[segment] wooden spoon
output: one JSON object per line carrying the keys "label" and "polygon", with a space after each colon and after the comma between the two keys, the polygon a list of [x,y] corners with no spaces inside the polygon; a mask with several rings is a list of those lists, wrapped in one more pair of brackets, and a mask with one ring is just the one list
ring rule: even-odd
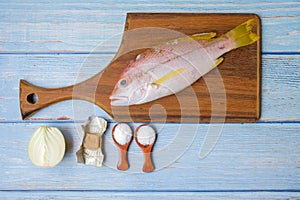
{"label": "wooden spoon", "polygon": [[[145,124],[140,126],[139,126],[136,130],[134,134],[135,140],[138,145],[142,150],[144,154],[144,159],[143,172],[150,172],[154,171],[155,168],[152,162],[151,157],[151,152],[153,147],[156,140],[156,134],[154,128],[149,125]],[[155,133],[153,136],[154,136],[154,139],[152,143],[150,144],[144,144],[139,141],[138,137],[139,131],[141,127],[145,127],[145,126],[149,128],[149,129]],[[151,135],[149,138],[152,137]]]}
{"label": "wooden spoon", "polygon": [[127,151],[130,144],[132,140],[132,135],[129,141],[125,144],[124,145],[119,143],[115,137],[114,133],[117,126],[121,124],[126,125],[130,128],[127,124],[123,123],[119,123],[114,126],[112,130],[112,137],[114,142],[119,149],[119,159],[117,167],[117,169],[125,171],[126,170],[128,170],[129,166],[127,156]]}

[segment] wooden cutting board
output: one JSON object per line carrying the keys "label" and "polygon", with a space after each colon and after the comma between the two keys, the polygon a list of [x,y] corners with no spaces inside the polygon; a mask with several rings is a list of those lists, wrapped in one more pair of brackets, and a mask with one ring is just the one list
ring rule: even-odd
{"label": "wooden cutting board", "polygon": [[40,109],[52,104],[65,100],[74,99],[80,99],[89,101],[101,107],[117,121],[130,122],[239,122],[253,122],[259,119],[260,113],[260,41],[245,47],[234,50],[223,55],[224,61],[217,68],[210,72],[191,86],[175,95],[171,95],[145,104],[121,107],[111,107],[109,97],[120,75],[129,62],[152,45],[161,43],[176,38],[176,34],[169,34],[163,31],[159,35],[155,30],[165,29],[173,31],[175,33],[188,35],[207,32],[215,32],[219,35],[223,34],[242,23],[253,18],[255,19],[255,26],[253,31],[261,37],[260,24],[260,20],[258,16],[253,14],[210,14],[188,13],[129,13],[127,16],[123,38],[118,53],[112,61],[105,69],[89,79],[78,84],[61,88],[43,88],[32,85],[22,79],[20,82],[20,107],[23,120],[27,119],[34,113]]}

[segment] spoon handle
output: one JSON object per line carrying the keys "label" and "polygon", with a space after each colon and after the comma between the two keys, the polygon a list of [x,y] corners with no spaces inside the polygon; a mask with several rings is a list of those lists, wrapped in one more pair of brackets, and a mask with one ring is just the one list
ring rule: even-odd
{"label": "spoon handle", "polygon": [[143,172],[150,172],[154,171],[154,166],[151,159],[151,152],[147,152],[149,153],[144,153],[144,159]]}
{"label": "spoon handle", "polygon": [[129,166],[127,158],[127,151],[122,149],[119,149],[119,161],[117,167],[120,170],[124,170],[122,171],[128,170]]}

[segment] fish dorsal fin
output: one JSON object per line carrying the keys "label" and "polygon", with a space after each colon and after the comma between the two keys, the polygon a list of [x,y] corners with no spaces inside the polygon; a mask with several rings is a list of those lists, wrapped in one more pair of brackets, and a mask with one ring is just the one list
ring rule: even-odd
{"label": "fish dorsal fin", "polygon": [[189,36],[191,38],[195,40],[209,40],[217,35],[216,34],[215,32],[211,32],[209,33],[204,33],[196,34]]}
{"label": "fish dorsal fin", "polygon": [[208,33],[203,33],[195,34],[188,36],[181,37],[173,40],[171,40],[165,43],[162,43],[154,47],[153,49],[160,49],[163,45],[168,44],[178,44],[178,42],[183,42],[193,40],[209,40],[216,36],[216,33],[215,32],[212,32]]}
{"label": "fish dorsal fin", "polygon": [[184,71],[184,68],[180,68],[176,70],[174,70],[168,73],[152,83],[152,84],[157,85],[161,84],[166,81],[178,75]]}

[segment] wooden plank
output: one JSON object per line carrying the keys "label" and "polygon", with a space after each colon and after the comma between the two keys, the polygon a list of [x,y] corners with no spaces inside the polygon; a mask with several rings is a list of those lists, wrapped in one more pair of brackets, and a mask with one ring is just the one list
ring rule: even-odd
{"label": "wooden plank", "polygon": [[[133,142],[130,147],[129,154],[130,169],[126,172],[122,172],[115,169],[117,161],[117,150],[112,141],[110,130],[105,134],[104,152],[106,156],[105,163],[106,167],[100,168],[91,167],[76,163],[75,153],[80,146],[82,134],[77,132],[75,125],[81,125],[70,123],[1,123],[2,141],[0,145],[1,168],[0,177],[0,190],[108,190],[133,190],[140,191],[147,190],[162,191],[169,190],[173,191],[240,190],[300,190],[299,156],[300,150],[299,145],[300,139],[299,135],[300,123],[230,124],[225,125],[217,144],[208,156],[202,159],[199,158],[199,150],[210,126],[206,124],[199,125],[195,124],[152,124],[158,131],[158,139],[153,151],[153,159],[157,170],[152,173],[141,173],[142,161],[142,154],[138,146]],[[65,136],[67,145],[66,155],[62,162],[54,168],[37,168],[30,161],[27,154],[27,144],[32,133],[41,125],[50,125],[60,128]],[[139,124],[132,124],[134,128]],[[109,124],[110,129],[114,124]],[[197,130],[196,133],[189,130]]]}
{"label": "wooden plank", "polygon": [[287,191],[277,192],[259,192],[255,191],[243,192],[217,192],[213,191],[209,192],[145,192],[123,192],[115,191],[99,192],[95,191],[91,192],[87,191],[46,191],[16,192],[6,191],[4,192],[0,192],[1,199],[17,200],[18,199],[45,199],[78,200],[85,199],[92,200],[105,199],[118,200],[129,199],[136,200],[155,199],[162,198],[165,200],[208,200],[206,199],[215,200],[223,199],[226,200],[241,200],[239,199],[248,200],[261,200],[278,199],[276,200],[285,199],[296,199],[300,198],[300,192],[292,192]]}
{"label": "wooden plank", "polygon": [[[299,74],[299,43],[295,42],[299,40],[300,19],[299,14],[299,0],[277,1],[243,0],[238,2],[218,0],[207,1],[203,0],[183,0],[179,2],[171,0],[152,0],[151,2],[143,0],[124,1],[88,0],[84,2],[63,0],[55,3],[42,3],[37,0],[0,1],[0,52],[4,55],[0,55],[0,127],[2,135],[0,146],[0,169],[0,199],[100,199],[125,199],[152,199],[157,198],[168,199],[300,199],[299,190],[299,123],[300,117]],[[150,174],[129,174],[120,172],[108,167],[97,169],[76,164],[75,153],[80,143],[80,137],[70,120],[55,124],[53,120],[24,122],[20,120],[19,109],[18,79],[24,78],[38,85],[49,87],[59,87],[71,84],[77,79],[85,80],[100,69],[99,63],[108,62],[110,58],[118,48],[124,26],[126,12],[147,12],[258,13],[262,18],[263,29],[262,98],[262,122],[287,121],[292,123],[227,124],[214,151],[206,159],[198,159],[200,145],[203,141],[208,125],[201,125],[193,144],[178,161],[168,167]],[[60,165],[52,169],[42,169],[34,167],[27,158],[27,143],[31,134],[40,125],[51,125],[60,127],[67,138],[68,148],[67,155]],[[108,117],[101,109],[86,102],[78,101],[66,101],[43,110],[33,117],[83,120],[91,113]],[[157,147],[171,143],[170,133],[177,130],[179,124],[169,124],[165,125],[155,124],[156,127],[166,126],[161,132]],[[93,59],[84,60],[90,51],[104,53]],[[133,144],[130,151],[139,155],[138,148]],[[77,77],[79,70],[83,70],[81,77]],[[86,68],[80,68],[84,63],[88,63]],[[67,55],[55,55],[55,51]],[[72,106],[78,109],[74,115]],[[100,42],[105,42],[101,47]],[[10,121],[17,123],[6,123]]]}
{"label": "wooden plank", "polygon": [[[163,1],[158,0],[150,3],[146,1],[131,1],[129,2],[113,1],[113,5],[108,2],[96,2],[86,3],[62,1],[55,4],[50,4],[33,1],[24,2],[20,1],[8,2],[2,2],[0,8],[0,14],[1,18],[0,27],[1,32],[0,39],[1,43],[0,52],[89,52],[94,50],[98,52],[116,52],[124,27],[126,12],[184,12],[223,13],[256,13],[262,18],[263,30],[262,35],[264,36],[262,48],[264,52],[299,52],[298,44],[294,42],[298,40],[299,36],[300,20],[298,14],[300,10],[299,2],[292,0],[282,2],[278,1],[267,2],[255,1],[244,1],[225,3],[221,0],[217,0],[213,2],[209,1],[200,0],[196,2],[192,1],[183,1],[181,2]],[[105,46],[101,48],[95,49],[101,42],[105,42]],[[112,36],[116,36],[106,43]],[[35,8],[34,12],[30,11]]]}
{"label": "wooden plank", "polygon": [[[222,55],[224,62],[216,69],[197,81],[190,87],[185,78],[179,79],[182,85],[186,85],[187,88],[173,95],[138,105],[125,106],[112,106],[110,96],[122,73],[138,55],[151,55],[158,44],[185,36],[177,32],[192,35],[200,31],[207,32],[216,32],[218,37],[251,19],[253,23],[253,32],[260,37],[260,20],[257,15],[249,14],[221,14],[167,13],[129,13],[127,16],[125,29],[131,32],[124,35],[120,48],[114,61],[107,66],[105,70],[77,85],[55,89],[47,89],[35,86],[25,81],[20,81],[20,106],[23,119],[27,119],[35,112],[53,103],[71,99],[87,100],[99,106],[109,114],[115,120],[121,122],[208,122],[254,122],[260,117],[260,44],[260,39],[255,43]],[[202,60],[196,59],[200,52],[195,50],[187,55],[181,55],[178,62],[170,58],[174,62],[170,67],[176,67],[179,61],[187,71],[197,68],[198,73],[206,74],[209,70],[204,67],[214,66],[215,61],[211,60],[212,64],[204,65]],[[35,94],[40,99],[36,102],[27,99],[29,94]],[[184,77],[191,76],[192,72],[185,72]],[[152,109],[158,104],[164,109]],[[199,48],[199,44],[194,47],[192,43],[189,48]],[[155,79],[156,74],[149,74]],[[139,29],[139,31],[131,31],[131,30]],[[164,70],[170,70],[169,66]],[[151,109],[152,114],[148,115]],[[152,88],[147,86],[147,90]]]}
{"label": "wooden plank", "polygon": [[[17,120],[21,120],[19,105],[19,79],[25,79],[34,84],[46,87],[60,87],[73,84],[86,79],[90,77],[105,67],[110,61],[114,55],[93,55],[50,55],[38,54],[36,55],[0,55],[0,87],[0,119],[6,121]],[[264,55],[262,61],[262,110],[261,121],[295,121],[300,119],[300,114],[299,109],[300,105],[299,80],[300,74],[299,59],[299,55]],[[42,110],[33,116],[33,118],[55,119],[59,118],[64,119],[69,118],[77,120],[84,120],[89,114],[94,113],[101,116],[109,117],[103,110],[87,102],[81,101],[66,101],[49,107]]]}
{"label": "wooden plank", "polygon": [[[293,121],[300,120],[300,100],[299,102],[300,94],[300,56],[298,55],[293,57],[287,56],[271,56],[267,59],[263,61],[264,63],[262,67],[262,117],[261,119],[265,121],[270,121],[275,120],[279,121],[283,119]],[[289,101],[288,99],[293,100]]]}

